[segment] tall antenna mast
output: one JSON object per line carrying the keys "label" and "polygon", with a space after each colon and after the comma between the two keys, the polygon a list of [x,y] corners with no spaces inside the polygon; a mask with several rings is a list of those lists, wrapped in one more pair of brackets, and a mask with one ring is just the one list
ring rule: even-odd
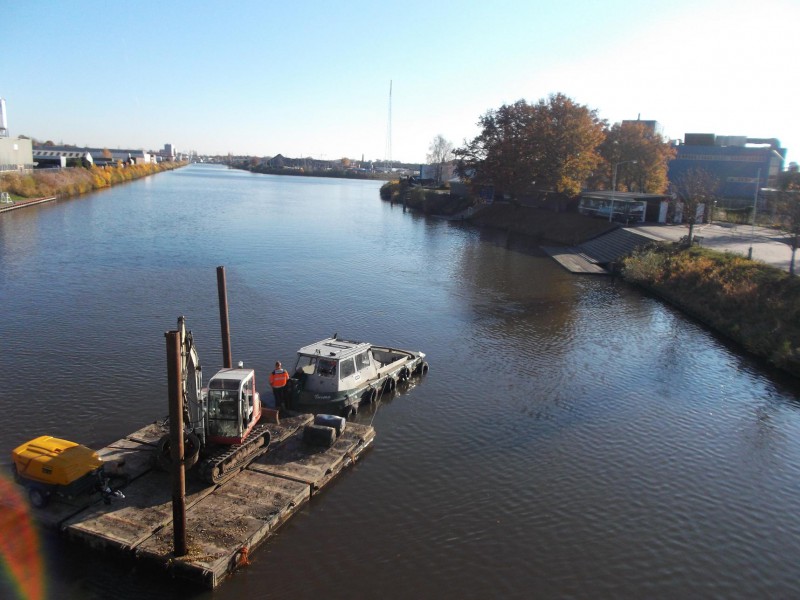
{"label": "tall antenna mast", "polygon": [[386,148],[385,159],[387,167],[387,171],[391,169],[392,155],[392,144],[391,140],[392,120],[392,80],[390,80],[389,99],[388,113],[387,134]]}

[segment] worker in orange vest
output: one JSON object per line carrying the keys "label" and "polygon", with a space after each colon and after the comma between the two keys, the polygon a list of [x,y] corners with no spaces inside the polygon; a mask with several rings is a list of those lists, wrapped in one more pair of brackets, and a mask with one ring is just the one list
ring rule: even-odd
{"label": "worker in orange vest", "polygon": [[289,379],[289,375],[287,371],[282,368],[281,362],[275,362],[275,370],[273,370],[269,377],[269,382],[272,388],[275,401],[275,408],[280,409],[285,407],[286,399],[287,384]]}

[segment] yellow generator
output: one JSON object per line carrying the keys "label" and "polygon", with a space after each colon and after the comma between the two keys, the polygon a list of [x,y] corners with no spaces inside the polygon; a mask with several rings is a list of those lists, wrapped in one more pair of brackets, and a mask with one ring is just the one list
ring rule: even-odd
{"label": "yellow generator", "polygon": [[15,480],[27,488],[30,501],[37,509],[46,506],[52,494],[69,498],[84,494],[102,490],[106,487],[103,471],[103,462],[95,451],[83,445],[50,436],[41,436],[17,447],[12,451],[13,467]]}

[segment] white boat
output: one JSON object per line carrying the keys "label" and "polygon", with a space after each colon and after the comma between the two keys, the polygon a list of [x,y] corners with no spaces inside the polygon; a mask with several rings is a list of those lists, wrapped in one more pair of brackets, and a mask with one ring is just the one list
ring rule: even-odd
{"label": "white boat", "polygon": [[344,340],[334,336],[299,349],[297,360],[290,383],[288,407],[291,411],[335,414],[350,417],[356,413],[360,404],[375,402],[381,394],[393,391],[399,383],[405,383],[413,376],[427,374],[428,366],[423,352],[375,346],[370,343]]}

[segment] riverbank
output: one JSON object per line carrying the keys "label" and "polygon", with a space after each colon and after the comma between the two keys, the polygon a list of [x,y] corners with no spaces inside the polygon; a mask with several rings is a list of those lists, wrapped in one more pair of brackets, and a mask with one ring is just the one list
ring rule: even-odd
{"label": "riverbank", "polygon": [[250,166],[242,164],[234,164],[230,167],[260,174],[291,176],[317,177],[330,178],[348,179],[367,180],[386,180],[396,176],[391,173],[377,173],[353,171],[336,169],[317,169],[295,168],[282,167],[274,168],[263,166]]}
{"label": "riverbank", "polygon": [[161,172],[185,166],[187,162],[164,162],[156,164],[150,164],[100,167],[92,166],[88,168],[78,167],[58,170],[36,171],[29,173],[11,173],[0,176],[0,191],[10,193],[14,201],[56,197],[70,197],[94,191]]}
{"label": "riverbank", "polygon": [[474,207],[471,215],[463,218],[475,226],[498,229],[513,234],[527,236],[539,242],[548,242],[554,244],[575,245],[614,229],[618,225],[573,212],[556,212],[545,209],[532,207],[510,202],[497,202],[479,206],[474,198],[464,198],[451,195],[448,191],[417,187],[409,189],[397,180],[384,184],[380,190],[380,198],[394,202],[403,202],[409,208],[433,215],[451,217],[461,214]]}
{"label": "riverbank", "polygon": [[622,273],[624,279],[657,295],[743,347],[747,351],[796,377],[800,377],[800,278],[792,276],[780,269],[734,254],[720,252],[700,247],[682,248],[677,245],[660,244],[637,252],[623,260]]}
{"label": "riverbank", "polygon": [[511,204],[502,202],[485,206],[467,220],[477,226],[501,229],[510,233],[528,236],[538,241],[574,246],[619,227],[604,220],[586,216],[573,212],[559,212]]}
{"label": "riverbank", "polygon": [[[730,252],[722,252],[729,246],[721,246],[716,250],[694,246],[690,250],[666,241],[623,260],[622,274],[626,280],[658,296],[742,347],[748,352],[795,376],[800,378],[800,278],[789,276],[786,270]],[[555,212],[503,202],[497,202],[483,207],[465,220],[479,227],[488,227],[530,237],[536,241],[575,246],[618,226],[602,220],[568,212]],[[458,209],[448,196],[430,191],[425,194],[408,194],[406,200],[410,207],[432,214],[445,214]],[[381,198],[399,201],[401,192],[398,183],[384,185],[381,189]],[[721,238],[727,244],[744,241],[729,235]],[[424,198],[425,205],[421,206],[411,198]],[[753,241],[752,234],[745,241],[752,249]]]}

